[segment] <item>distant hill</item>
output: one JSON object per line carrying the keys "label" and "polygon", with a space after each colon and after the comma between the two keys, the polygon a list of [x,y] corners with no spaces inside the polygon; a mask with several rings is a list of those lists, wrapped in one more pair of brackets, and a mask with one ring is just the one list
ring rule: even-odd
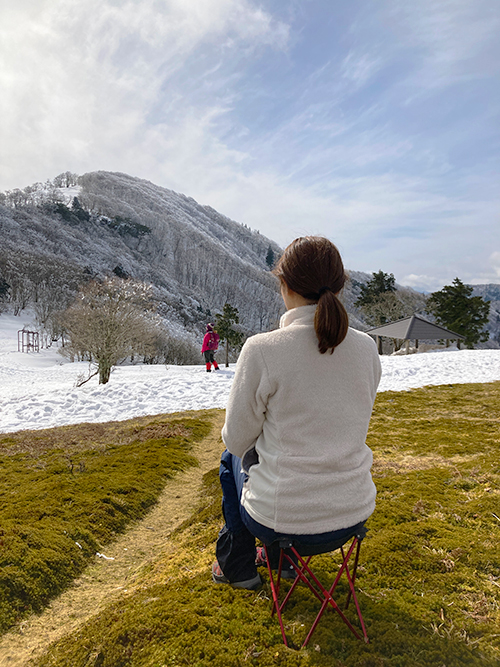
{"label": "distant hill", "polygon": [[490,306],[489,321],[486,327],[490,333],[490,341],[483,345],[489,347],[500,347],[500,284],[483,284],[481,285],[473,285],[473,296],[480,296],[486,301],[490,302]]}
{"label": "distant hill", "polygon": [[38,280],[28,267],[45,259],[54,266],[62,260],[73,273],[79,269],[93,276],[115,274],[151,282],[156,286],[160,311],[167,321],[194,332],[228,301],[239,309],[243,326],[247,332],[270,328],[280,315],[281,302],[275,281],[265,261],[270,247],[276,256],[281,252],[279,246],[259,233],[229,219],[208,206],[203,206],[190,198],[140,179],[118,173],[93,172],[69,181],[66,187],[55,187],[50,183],[8,194],[0,211],[0,231],[2,238],[2,254],[17,258],[18,271],[25,274],[29,283]]}
{"label": "distant hill", "polygon": [[[2,303],[2,284],[10,286],[9,296],[12,308],[19,310],[34,302],[42,303],[48,291],[56,296],[60,309],[68,306],[82,280],[114,274],[123,278],[130,277],[154,284],[158,312],[171,332],[198,341],[204,327],[227,302],[239,308],[241,329],[246,335],[276,327],[283,308],[276,281],[270,272],[269,256],[278,258],[282,250],[274,241],[187,196],[122,173],[98,171],[79,176],[67,172],[46,183],[0,194],[0,310]],[[351,325],[360,329],[367,329],[362,313],[354,305],[362,287],[371,276],[363,272],[349,271],[350,278],[342,297],[349,313]],[[422,306],[423,297],[409,288],[400,288],[401,293]],[[492,320],[492,332],[495,336],[500,328]]]}
{"label": "distant hill", "polygon": [[[226,301],[239,308],[241,327],[247,334],[267,330],[277,325],[283,306],[277,285],[268,265],[269,251],[277,259],[283,249],[260,233],[230,219],[208,206],[201,205],[191,198],[126,174],[98,171],[79,176],[67,172],[44,184],[38,183],[23,189],[0,194],[0,231],[3,242],[0,252],[0,273],[8,257],[10,284],[15,281],[20,309],[58,274],[64,273],[59,297],[64,301],[66,282],[74,286],[83,277],[99,277],[112,274],[147,281],[155,285],[159,311],[169,326],[199,336],[205,323],[221,310]],[[359,293],[359,286],[368,280],[368,274],[353,271],[353,280],[344,290],[344,299],[351,314],[351,325],[365,329],[361,314],[353,305]],[[12,280],[12,265],[18,280]]]}

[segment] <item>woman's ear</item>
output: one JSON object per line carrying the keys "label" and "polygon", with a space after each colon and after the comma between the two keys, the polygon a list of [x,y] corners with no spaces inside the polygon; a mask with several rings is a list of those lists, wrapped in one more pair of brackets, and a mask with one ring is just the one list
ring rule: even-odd
{"label": "woman's ear", "polygon": [[291,304],[291,294],[294,294],[288,287],[286,283],[282,281],[281,282],[281,293],[286,309],[289,310],[294,307]]}
{"label": "woman's ear", "polygon": [[287,283],[281,282],[281,292],[284,303],[287,310],[290,310],[294,308],[315,303],[306,299],[288,287]]}

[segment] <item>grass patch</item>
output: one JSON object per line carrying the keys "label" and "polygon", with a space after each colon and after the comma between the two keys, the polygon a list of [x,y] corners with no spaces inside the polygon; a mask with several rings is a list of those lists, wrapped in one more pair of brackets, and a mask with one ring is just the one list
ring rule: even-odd
{"label": "grass patch", "polygon": [[0,475],[2,479],[0,494],[0,632],[6,631],[10,626],[28,613],[41,611],[51,598],[60,592],[81,572],[89,560],[132,521],[142,518],[155,503],[168,479],[178,471],[198,463],[189,453],[191,444],[205,436],[211,428],[208,418],[173,416],[148,417],[104,424],[86,424],[36,431],[25,431],[0,437]]}
{"label": "grass patch", "polygon": [[[499,454],[500,383],[434,387],[399,393],[386,392],[378,396],[368,440],[375,457],[373,473],[379,492],[376,511],[369,521],[370,532],[363,545],[358,584],[360,602],[370,638],[368,646],[355,639],[334,613],[327,613],[315,633],[309,649],[299,652],[283,647],[278,623],[270,614],[270,589],[267,583],[256,593],[211,584],[209,570],[221,521],[219,488],[216,469],[205,475],[199,509],[174,534],[175,547],[145,570],[135,591],[109,607],[76,632],[53,645],[36,667],[233,667],[283,665],[287,667],[492,667],[500,664],[500,568],[498,544],[499,518]],[[301,589],[294,606],[285,615],[288,635],[299,645],[318,605]],[[316,562],[327,578],[332,576],[331,556],[319,556]]]}

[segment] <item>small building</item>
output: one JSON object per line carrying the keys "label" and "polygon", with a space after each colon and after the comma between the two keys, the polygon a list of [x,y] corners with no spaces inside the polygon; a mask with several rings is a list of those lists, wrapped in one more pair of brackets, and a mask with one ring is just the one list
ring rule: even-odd
{"label": "small building", "polygon": [[39,333],[35,331],[31,331],[24,329],[18,331],[18,351],[21,352],[31,352],[29,351],[39,352]]}
{"label": "small building", "polygon": [[368,330],[366,333],[376,337],[379,353],[382,354],[382,349],[380,337],[386,337],[399,340],[406,341],[406,350],[409,351],[410,340],[415,340],[415,348],[418,348],[419,340],[446,340],[447,348],[450,340],[457,340],[459,348],[461,340],[465,340],[465,337],[449,330],[441,326],[430,322],[419,315],[415,314],[412,316]]}

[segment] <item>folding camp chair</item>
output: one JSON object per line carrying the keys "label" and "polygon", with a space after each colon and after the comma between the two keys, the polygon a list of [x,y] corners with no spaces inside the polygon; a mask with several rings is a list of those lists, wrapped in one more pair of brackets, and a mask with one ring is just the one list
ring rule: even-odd
{"label": "folding camp chair", "polygon": [[[279,564],[276,574],[273,573],[269,556],[268,546],[264,546],[269,574],[273,600],[273,609],[272,613],[277,615],[284,643],[288,647],[282,616],[283,611],[299,582],[304,582],[321,603],[320,609],[303,643],[302,648],[307,645],[325,610],[330,606],[336,611],[347,626],[358,640],[362,638],[333,598],[333,594],[343,574],[347,580],[349,588],[344,610],[347,610],[351,597],[354,601],[364,640],[368,644],[368,638],[354,587],[359,557],[361,542],[366,535],[367,529],[363,526],[354,533],[340,540],[320,545],[310,545],[299,543],[287,538],[279,540]],[[320,582],[309,564],[313,556],[338,550],[339,548],[342,556],[342,562],[332,585],[328,589]],[[288,567],[286,563],[290,564],[296,572],[296,576],[282,602],[279,601],[280,585],[282,578],[282,569]],[[354,554],[354,561],[351,571],[349,561]],[[352,539],[351,545],[344,546]]]}

